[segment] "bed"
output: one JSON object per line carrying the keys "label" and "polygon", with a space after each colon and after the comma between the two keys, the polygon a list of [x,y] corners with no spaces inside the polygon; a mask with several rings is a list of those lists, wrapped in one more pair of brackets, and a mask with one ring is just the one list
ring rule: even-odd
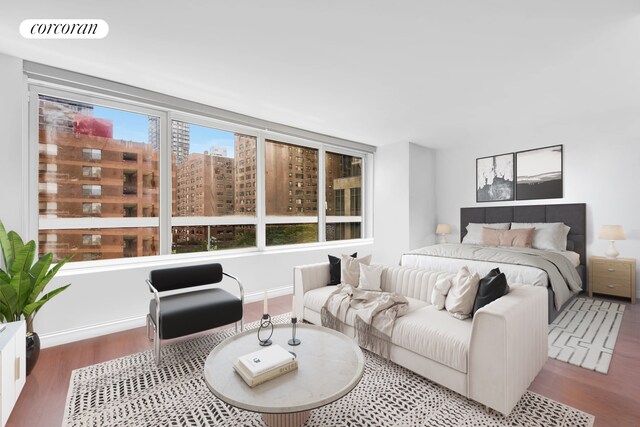
{"label": "bed", "polygon": [[[507,250],[492,248],[500,257],[504,251],[504,264],[489,257],[492,261],[475,260],[475,253],[481,254],[485,249],[481,247],[473,248],[469,245],[454,244],[450,245],[436,245],[411,251],[402,255],[401,265],[434,270],[456,272],[463,264],[482,275],[498,265],[511,283],[525,283],[548,287],[549,323],[578,295],[579,288],[584,292],[588,291],[586,279],[586,264],[587,260],[586,247],[586,204],[573,204],[499,206],[460,208],[460,239],[461,243],[467,232],[467,224],[472,223],[552,223],[561,222],[570,227],[567,237],[567,251],[559,252],[555,254],[547,253],[552,251],[541,251],[546,258],[557,261],[563,257],[568,260],[561,263],[566,273],[568,268],[576,268],[569,272],[576,278],[569,286],[569,279],[566,284],[568,291],[558,287],[557,271],[547,268],[547,273],[541,267],[520,265],[512,263]],[[550,284],[550,275],[554,278],[555,293]],[[456,258],[448,258],[447,251],[454,253]],[[577,287],[575,281],[579,282]]]}

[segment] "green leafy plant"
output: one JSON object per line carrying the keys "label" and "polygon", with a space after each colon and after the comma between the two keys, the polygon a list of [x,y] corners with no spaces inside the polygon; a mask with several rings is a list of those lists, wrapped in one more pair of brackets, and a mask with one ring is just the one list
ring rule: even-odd
{"label": "green leafy plant", "polygon": [[36,246],[33,239],[25,244],[18,234],[13,231],[6,232],[4,225],[0,220],[0,246],[2,250],[5,270],[0,269],[0,316],[7,322],[17,321],[24,317],[27,323],[27,332],[33,333],[33,318],[46,302],[67,288],[70,284],[58,288],[47,293],[39,299],[37,298],[62,266],[71,259],[73,255],[62,260],[50,268],[53,260],[53,254],[49,253],[41,257],[34,263],[36,256]]}

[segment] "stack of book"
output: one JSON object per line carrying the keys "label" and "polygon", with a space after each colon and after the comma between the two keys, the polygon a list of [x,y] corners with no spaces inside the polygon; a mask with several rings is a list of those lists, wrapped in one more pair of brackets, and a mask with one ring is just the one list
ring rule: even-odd
{"label": "stack of book", "polygon": [[295,370],[298,366],[294,356],[276,343],[268,347],[245,355],[238,358],[233,366],[236,373],[251,387],[253,387],[264,382]]}

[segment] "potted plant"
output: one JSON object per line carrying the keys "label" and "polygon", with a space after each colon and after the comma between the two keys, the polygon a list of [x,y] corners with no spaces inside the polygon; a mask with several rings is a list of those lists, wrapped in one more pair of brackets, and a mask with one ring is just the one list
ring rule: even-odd
{"label": "potted plant", "polygon": [[35,316],[45,303],[68,287],[70,284],[54,289],[38,299],[37,298],[62,266],[71,259],[73,255],[64,259],[51,267],[53,254],[49,253],[37,259],[35,242],[31,240],[25,244],[18,234],[13,231],[6,232],[2,221],[0,221],[0,246],[2,250],[5,270],[0,269],[0,318],[8,322],[17,321],[24,317],[26,321],[27,336],[26,338],[27,352],[26,373],[29,374],[37,361],[40,350],[40,343],[38,335],[33,331],[33,321]]}

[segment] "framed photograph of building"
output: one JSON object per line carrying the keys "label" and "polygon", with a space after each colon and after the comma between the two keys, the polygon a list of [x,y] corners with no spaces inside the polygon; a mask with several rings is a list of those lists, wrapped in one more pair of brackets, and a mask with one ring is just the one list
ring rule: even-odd
{"label": "framed photograph of building", "polygon": [[563,145],[556,145],[541,148],[518,152],[516,154],[516,196],[517,200],[563,198]]}
{"label": "framed photograph of building", "polygon": [[514,153],[509,153],[476,159],[476,201],[481,202],[504,201],[514,200]]}

